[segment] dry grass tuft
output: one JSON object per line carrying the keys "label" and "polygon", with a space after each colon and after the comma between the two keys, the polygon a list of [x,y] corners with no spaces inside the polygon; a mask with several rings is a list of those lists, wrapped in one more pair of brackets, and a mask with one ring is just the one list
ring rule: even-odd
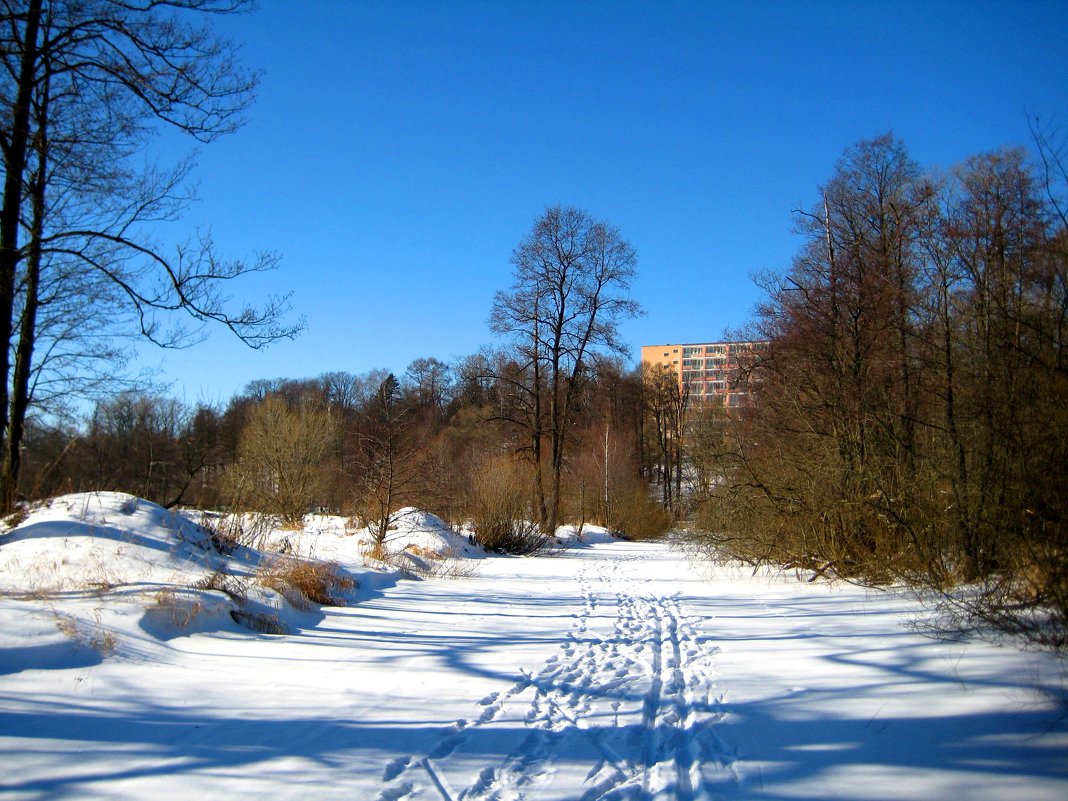
{"label": "dry grass tuft", "polygon": [[247,585],[239,579],[222,571],[218,570],[193,584],[194,589],[220,591],[236,603],[244,603],[247,599]]}
{"label": "dry grass tuft", "polygon": [[337,563],[317,561],[288,557],[264,561],[257,573],[256,580],[261,585],[275,590],[284,596],[288,601],[299,609],[308,610],[314,605],[342,606],[344,602],[340,595],[355,588],[357,583],[350,577],[344,574]]}
{"label": "dry grass tuft", "polygon": [[382,542],[376,541],[371,541],[365,545],[361,544],[361,553],[365,562],[372,561],[388,564],[391,560],[391,554]]}
{"label": "dry grass tuft", "polygon": [[29,517],[29,507],[22,506],[1,519],[0,522],[0,530],[9,531],[18,527]]}
{"label": "dry grass tuft", "polygon": [[260,613],[249,612],[241,610],[231,610],[230,614],[232,619],[239,624],[249,629],[260,633],[274,635],[285,635],[290,633],[289,629],[276,616]]}
{"label": "dry grass tuft", "polygon": [[198,616],[203,609],[202,603],[196,599],[187,599],[180,597],[172,588],[167,588],[160,591],[155,597],[156,606],[165,614],[173,625],[178,628],[185,628]]}
{"label": "dry grass tuft", "polygon": [[403,549],[405,551],[423,559],[434,560],[441,560],[445,555],[431,549],[423,547],[417,544],[410,544]]}
{"label": "dry grass tuft", "polygon": [[69,614],[55,613],[55,624],[58,631],[70,639],[76,641],[80,641],[81,637],[81,633],[77,618]]}
{"label": "dry grass tuft", "polygon": [[362,552],[365,560],[372,560],[398,570],[406,576],[413,579],[440,578],[459,579],[472,577],[478,574],[480,566],[476,561],[459,557],[449,552],[440,552],[414,544],[409,545],[399,552],[390,552],[380,543],[370,543]]}
{"label": "dry grass tuft", "polygon": [[98,622],[87,629],[85,625],[75,617],[69,614],[55,612],[55,623],[57,628],[62,634],[80,645],[94,649],[103,656],[110,654],[116,647],[118,643],[117,635],[112,631],[105,628]]}

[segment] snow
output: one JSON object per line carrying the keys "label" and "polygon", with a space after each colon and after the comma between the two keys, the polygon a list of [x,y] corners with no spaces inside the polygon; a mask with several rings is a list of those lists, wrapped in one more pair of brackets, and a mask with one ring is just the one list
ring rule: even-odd
{"label": "snow", "polygon": [[[921,611],[907,596],[693,562],[666,543],[625,543],[587,528],[579,542],[546,558],[486,557],[434,517],[411,511],[391,534],[391,550],[434,561],[431,552],[478,566],[463,578],[418,580],[368,559],[366,533],[353,532],[341,518],[309,517],[303,532],[274,532],[269,539],[303,556],[332,561],[360,584],[338,605],[300,611],[253,579],[266,554],[245,547],[225,557],[192,521],[126,495],[100,494],[59,498],[0,539],[0,796],[15,799],[145,799],[188,797],[246,799],[755,799],[1061,799],[1068,797],[1068,739],[1062,662],[1050,655],[977,641],[940,642],[907,626]],[[282,619],[292,633],[277,637],[238,626],[230,612],[240,605]],[[217,589],[192,587],[223,568],[247,583],[243,602]]]}

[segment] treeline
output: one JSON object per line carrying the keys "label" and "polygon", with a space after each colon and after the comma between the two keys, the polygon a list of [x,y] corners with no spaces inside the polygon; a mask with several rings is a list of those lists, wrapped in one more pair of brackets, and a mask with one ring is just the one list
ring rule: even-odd
{"label": "treeline", "polygon": [[[455,523],[474,521],[490,546],[516,551],[541,544],[528,430],[516,422],[515,374],[519,366],[505,353],[472,355],[449,363],[433,358],[415,359],[400,377],[381,369],[357,375],[339,371],[304,380],[279,379],[253,381],[223,408],[187,405],[161,395],[132,392],[98,402],[84,427],[77,429],[31,426],[27,434],[23,492],[34,500],[72,491],[122,490],[168,506],[267,512],[293,526],[308,512],[319,510],[356,517],[384,541],[401,507],[415,505]],[[568,454],[560,486],[560,522],[601,524],[634,537],[652,536],[666,530],[672,518],[651,500],[643,449],[643,395],[640,373],[625,368],[619,360],[601,358],[576,380],[575,417],[567,433]]]}
{"label": "treeline", "polygon": [[705,422],[701,463],[717,474],[700,509],[704,543],[750,561],[797,565],[873,582],[903,579],[940,593],[962,626],[984,620],[1053,645],[1068,642],[1068,473],[1068,359],[1068,228],[1064,163],[1042,130],[1035,130],[1040,159],[1034,167],[1021,149],[978,154],[944,175],[923,170],[892,135],[861,142],[847,149],[811,210],[798,216],[805,243],[785,274],[764,277],[766,293],[750,335],[770,342],[748,376],[754,402],[742,413]]}

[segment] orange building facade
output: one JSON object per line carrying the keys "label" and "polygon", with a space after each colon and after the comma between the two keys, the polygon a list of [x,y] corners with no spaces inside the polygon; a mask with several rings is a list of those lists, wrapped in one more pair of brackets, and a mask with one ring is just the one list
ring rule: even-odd
{"label": "orange building facade", "polygon": [[741,368],[751,366],[755,358],[767,343],[759,341],[721,342],[641,346],[641,359],[643,364],[662,365],[677,375],[680,389],[693,401],[704,402],[716,401],[728,406],[740,406],[747,395],[738,379]]}

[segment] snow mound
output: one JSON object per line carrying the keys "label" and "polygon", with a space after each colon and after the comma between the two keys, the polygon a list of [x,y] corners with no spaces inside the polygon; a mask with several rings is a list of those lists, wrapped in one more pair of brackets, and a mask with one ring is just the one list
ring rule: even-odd
{"label": "snow mound", "polygon": [[484,552],[466,536],[458,533],[437,516],[411,507],[405,507],[398,512],[395,525],[387,537],[387,546],[391,552],[410,551],[423,552],[439,557],[462,557],[469,558],[483,556]]}
{"label": "snow mound", "polygon": [[217,568],[218,558],[208,532],[193,522],[158,505],[123,493],[96,492],[65,495],[33,508],[19,525],[0,535],[0,591],[9,594],[45,594],[90,589],[105,591],[115,588],[191,582]]}
{"label": "snow mound", "polygon": [[559,527],[556,533],[556,539],[565,545],[570,546],[601,544],[616,542],[619,540],[606,528],[601,526],[587,524],[582,527],[581,534],[579,532],[579,527],[574,525],[567,525]]}
{"label": "snow mound", "polygon": [[220,515],[187,510],[183,515],[131,495],[112,491],[65,495],[32,507],[12,529],[0,532],[0,594],[16,602],[9,612],[21,619],[20,628],[36,631],[34,648],[25,651],[21,638],[0,641],[0,651],[35,665],[62,664],[83,651],[96,659],[133,648],[146,637],[157,644],[197,634],[296,634],[316,626],[323,618],[322,606],[346,605],[370,599],[407,577],[468,577],[474,568],[467,558],[485,554],[436,516],[411,508],[401,510],[388,534],[385,562],[372,557],[375,542],[366,529],[353,529],[351,520],[339,516],[309,515],[300,531],[273,528],[269,518],[250,515],[241,541],[226,541]]}

